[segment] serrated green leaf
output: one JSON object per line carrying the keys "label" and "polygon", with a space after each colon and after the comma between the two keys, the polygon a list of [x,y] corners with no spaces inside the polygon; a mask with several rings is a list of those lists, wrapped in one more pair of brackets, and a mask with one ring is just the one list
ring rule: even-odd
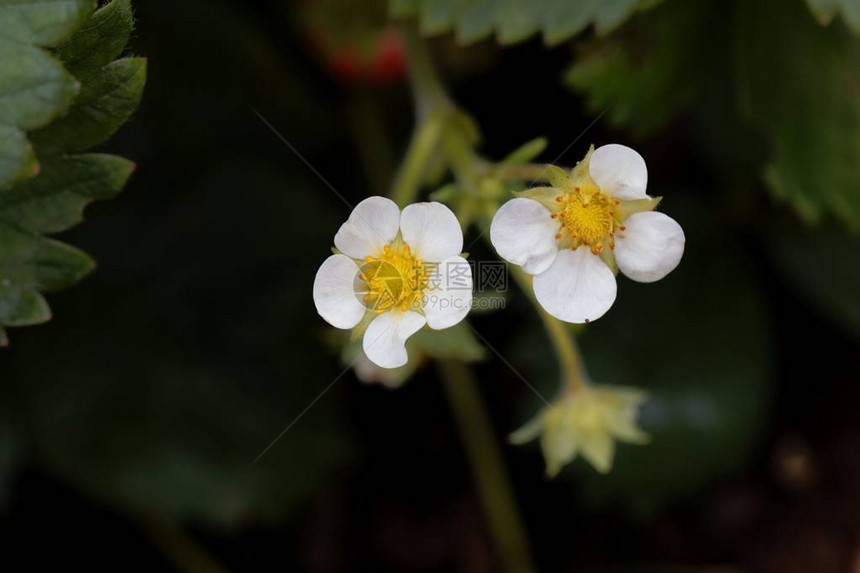
{"label": "serrated green leaf", "polygon": [[34,175],[36,162],[24,132],[44,125],[67,111],[78,92],[79,86],[76,80],[51,56],[35,46],[0,38],[0,136],[0,186]]}
{"label": "serrated green leaf", "polygon": [[771,161],[764,173],[765,180],[775,196],[790,203],[803,219],[815,223],[827,214],[854,228],[860,228],[860,125],[860,99],[856,96],[860,83],[860,42],[841,27],[823,28],[817,25],[800,0],[764,0],[740,3],[736,24],[738,79],[742,106],[768,138],[771,145]]}
{"label": "serrated green leaf", "polygon": [[55,290],[71,285],[78,281],[94,268],[94,263],[86,254],[75,248],[21,229],[7,223],[0,223],[0,285],[10,288],[31,288],[43,291]]}
{"label": "serrated green leaf", "polygon": [[0,36],[11,40],[45,46],[51,45],[63,40],[85,20],[92,10],[93,4],[92,0],[0,0]]}
{"label": "serrated green leaf", "polygon": [[[94,12],[97,5],[89,0],[0,0],[0,288],[0,325],[20,326],[44,322],[50,318],[50,311],[40,292],[63,288],[76,282],[93,269],[95,263],[83,252],[40,235],[65,230],[81,221],[83,208],[89,201],[113,196],[123,187],[134,166],[124,159],[103,155],[68,156],[103,142],[125,122],[139,103],[145,81],[145,59],[110,60],[122,52],[134,25],[129,0],[116,0]],[[66,60],[75,77],[50,54],[35,45],[48,46],[64,41],[53,52]],[[87,25],[73,33],[84,21]],[[27,141],[28,131],[33,144]]]}
{"label": "serrated green leaf", "polygon": [[545,43],[554,44],[564,41],[593,24],[600,35],[609,32],[633,14],[641,0],[605,0],[598,2],[587,0],[392,0],[390,7],[394,16],[418,16],[422,32],[426,34],[436,34],[454,31],[461,43],[468,44],[482,39],[495,32],[497,40],[502,44],[511,44],[525,40],[537,33],[542,33]]}
{"label": "serrated green leaf", "polygon": [[71,104],[78,92],[78,86],[75,78],[64,69],[60,63],[43,50],[29,45],[13,42],[0,38],[0,54],[4,55],[0,61],[0,124],[17,127],[28,130],[41,126],[65,112]]}
{"label": "serrated green leaf", "polygon": [[606,111],[611,122],[629,129],[639,136],[653,132],[695,102],[712,67],[711,62],[717,52],[713,47],[720,44],[715,37],[715,31],[710,25],[724,8],[715,2],[699,0],[685,0],[680,2],[670,2],[632,21],[610,39],[589,44],[579,53],[575,63],[565,72],[565,84],[587,96],[587,107],[594,114]]}
{"label": "serrated green leaf", "polygon": [[49,157],[86,150],[103,142],[116,132],[129,118],[139,104],[146,81],[146,60],[142,58],[127,58],[112,62],[90,75],[81,77],[82,85],[81,92],[68,114],[44,128],[30,135],[40,157]]}
{"label": "serrated green leaf", "polygon": [[0,324],[7,326],[30,326],[47,322],[52,318],[49,307],[43,296],[34,289],[28,288],[6,287],[0,281]]}
{"label": "serrated green leaf", "polygon": [[809,7],[823,25],[829,25],[836,15],[841,13],[847,25],[856,33],[860,34],[860,0],[807,0]]}
{"label": "serrated green leaf", "polygon": [[114,0],[95,12],[89,20],[70,38],[54,48],[55,53],[60,57],[68,69],[74,73],[93,71],[107,64],[120,55],[128,42],[134,27],[133,11],[129,0]]}
{"label": "serrated green leaf", "polygon": [[93,200],[111,198],[120,191],[134,170],[134,163],[122,158],[108,155],[89,154],[59,158],[45,163],[39,176],[6,190],[0,189],[0,221],[6,221],[33,232],[46,233],[56,233],[67,229],[81,222],[85,206]]}

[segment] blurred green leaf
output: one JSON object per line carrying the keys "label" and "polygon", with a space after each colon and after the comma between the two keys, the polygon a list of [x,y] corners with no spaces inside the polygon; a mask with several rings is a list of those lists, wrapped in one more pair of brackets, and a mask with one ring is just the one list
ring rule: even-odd
{"label": "blurred green leaf", "polygon": [[740,100],[744,110],[756,121],[771,143],[771,162],[764,174],[768,186],[778,198],[788,201],[805,221],[816,222],[826,216],[833,216],[852,228],[860,228],[860,119],[860,42],[839,25],[826,29],[818,26],[800,0],[762,0],[757,2],[740,2],[737,16],[736,43]]}
{"label": "blurred green leaf", "polygon": [[495,33],[499,44],[510,44],[522,41],[539,32],[543,34],[544,41],[548,44],[557,44],[573,36],[593,24],[599,34],[604,34],[615,28],[631,15],[642,2],[638,0],[604,0],[600,2],[585,0],[391,0],[390,6],[393,16],[419,16],[421,31],[426,34],[436,34],[455,31],[459,42],[466,44],[476,42]]}
{"label": "blurred green leaf", "polygon": [[860,268],[857,264],[860,259],[860,240],[829,231],[817,232],[772,234],[767,244],[769,253],[774,257],[781,269],[790,280],[790,284],[808,299],[812,305],[818,308],[836,322],[845,326],[860,340]]}
{"label": "blurred green leaf", "polygon": [[724,7],[708,0],[667,1],[659,7],[631,21],[616,34],[606,40],[592,42],[582,49],[576,61],[565,73],[565,82],[572,88],[585,94],[588,108],[594,114],[607,110],[609,119],[617,125],[624,126],[640,136],[653,132],[694,103],[703,86],[703,81],[712,67],[712,61],[718,51],[713,29],[709,25]]}
{"label": "blurred green leaf", "polygon": [[860,33],[860,1],[856,0],[806,0],[815,15],[823,25],[829,25],[836,15],[841,13],[846,23],[856,33]]}
{"label": "blurred green leaf", "polygon": [[641,426],[653,436],[650,444],[640,447],[619,447],[614,469],[607,477],[585,472],[588,493],[595,498],[626,497],[635,508],[645,513],[672,499],[696,493],[705,485],[742,469],[756,444],[765,419],[771,360],[771,340],[764,294],[755,276],[753,264],[740,245],[728,238],[732,235],[716,225],[704,211],[685,209],[677,199],[669,213],[683,225],[687,234],[687,248],[679,268],[654,286],[638,284],[619,277],[619,297],[611,312],[597,326],[587,329],[581,341],[591,375],[598,382],[642,387],[652,395],[641,411]]}

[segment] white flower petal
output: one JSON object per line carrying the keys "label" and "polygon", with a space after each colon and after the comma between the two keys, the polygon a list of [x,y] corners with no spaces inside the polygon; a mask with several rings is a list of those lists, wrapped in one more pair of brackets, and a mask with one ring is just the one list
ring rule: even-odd
{"label": "white flower petal", "polygon": [[375,364],[383,368],[396,368],[405,365],[408,361],[405,343],[408,338],[422,328],[426,322],[425,317],[415,311],[390,311],[379,315],[369,325],[364,335],[363,342],[363,349],[368,359]]}
{"label": "white flower petal", "polygon": [[646,283],[660,280],[677,267],[683,255],[685,244],[685,237],[682,227],[674,220],[661,212],[641,212],[628,217],[624,222],[626,230],[616,237],[615,258],[620,271],[633,280]]}
{"label": "white flower petal", "polygon": [[640,154],[631,148],[617,144],[609,144],[596,149],[590,158],[589,173],[593,179],[603,191],[620,200],[632,200],[648,198],[646,191],[648,177],[646,163]]}
{"label": "white flower petal", "polygon": [[408,244],[417,257],[430,262],[440,262],[449,257],[461,254],[463,247],[463,234],[459,223],[453,212],[446,206],[437,202],[414,203],[404,208],[400,221],[400,225],[403,241]]}
{"label": "white flower petal", "polygon": [[566,322],[577,323],[589,322],[601,317],[614,303],[617,287],[614,275],[607,265],[586,247],[580,247],[576,251],[566,250],[560,252],[551,267],[545,272],[534,277],[533,285],[536,298],[544,309],[553,316]]}
{"label": "white flower petal", "polygon": [[313,288],[313,297],[316,308],[321,317],[336,328],[349,329],[357,325],[364,316],[367,309],[358,299],[354,290],[354,281],[360,270],[353,260],[344,255],[337,254],[328,257],[320,267],[316,275]]}
{"label": "white flower petal", "polygon": [[473,280],[471,267],[465,259],[459,256],[453,256],[436,265],[431,273],[428,281],[429,287],[424,293],[423,302],[423,309],[429,327],[435,330],[439,330],[451,327],[463,320],[471,308]]}
{"label": "white flower petal", "polygon": [[400,222],[400,210],[392,200],[382,197],[373,196],[364,200],[357,205],[350,215],[346,223],[342,225],[336,234],[334,241],[336,248],[346,255],[356,259],[362,259],[367,256],[376,256],[382,251],[383,247],[391,242],[396,237]]}
{"label": "white flower petal", "polygon": [[559,230],[560,224],[552,218],[549,210],[537,201],[524,198],[515,198],[501,206],[494,217],[490,229],[491,240],[500,257],[511,263],[521,266],[526,273],[533,274],[542,273],[551,266],[558,253],[558,242],[555,237]]}

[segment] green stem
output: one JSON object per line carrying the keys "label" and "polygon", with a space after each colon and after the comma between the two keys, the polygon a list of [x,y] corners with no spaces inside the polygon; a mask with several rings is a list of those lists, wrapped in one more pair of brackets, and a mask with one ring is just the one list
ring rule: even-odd
{"label": "green stem", "polygon": [[502,569],[508,573],[536,573],[526,531],[520,520],[515,496],[504,465],[502,452],[475,378],[469,366],[459,362],[445,361],[439,363],[446,393],[475,479],[478,485],[478,490],[501,563]]}
{"label": "green stem", "polygon": [[413,91],[416,110],[416,125],[406,154],[394,182],[391,197],[401,208],[414,201],[423,183],[434,154],[438,149],[450,117],[455,108],[447,94],[439,77],[435,70],[423,39],[419,35],[413,25],[405,25],[401,27],[409,69],[410,81]]}
{"label": "green stem", "polygon": [[405,156],[392,186],[391,197],[401,208],[415,201],[419,191],[424,181],[428,166],[434,153],[438,150],[439,143],[444,131],[446,122],[444,113],[439,112],[423,120],[414,131]]}
{"label": "green stem", "polygon": [[413,92],[419,123],[434,109],[454,107],[433,64],[425,42],[414,24],[402,25],[400,29],[404,42],[404,47],[408,64],[410,80]]}
{"label": "green stem", "polygon": [[562,369],[567,390],[575,391],[585,388],[588,384],[588,378],[585,372],[584,363],[574,337],[563,322],[550,315],[539,303],[534,294],[532,277],[525,273],[520,267],[508,266],[514,278],[523,291],[530,299],[541,317],[548,335],[552,343]]}

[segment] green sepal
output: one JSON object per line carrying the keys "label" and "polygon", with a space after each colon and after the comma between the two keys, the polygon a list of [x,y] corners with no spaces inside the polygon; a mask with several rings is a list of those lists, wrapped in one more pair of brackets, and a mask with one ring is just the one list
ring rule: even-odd
{"label": "green sepal", "polygon": [[352,342],[356,341],[362,338],[371,322],[379,315],[372,309],[368,308],[363,318],[350,332],[349,341]]}
{"label": "green sepal", "polygon": [[540,203],[553,212],[559,211],[561,205],[557,198],[562,196],[563,192],[560,188],[554,187],[535,187],[522,191],[512,193],[517,197],[525,198],[534,200]]}
{"label": "green sepal", "polygon": [[582,181],[591,180],[589,170],[590,160],[595,150],[594,144],[591,144],[584,158],[581,161],[577,162],[575,166],[571,171],[570,177],[574,185],[575,183]]}
{"label": "green sepal", "polygon": [[617,276],[619,270],[615,258],[613,250],[604,248],[599,254],[600,259],[612,270],[613,274]]}
{"label": "green sepal", "polygon": [[662,199],[662,197],[653,197],[655,198],[642,199],[630,201],[623,201],[617,206],[616,210],[622,222],[632,215],[636,213],[652,211],[658,206]]}
{"label": "green sepal", "polygon": [[548,179],[552,187],[553,187],[563,190],[569,190],[572,186],[571,179],[569,173],[565,170],[559,167],[552,165],[547,165],[546,170]]}

